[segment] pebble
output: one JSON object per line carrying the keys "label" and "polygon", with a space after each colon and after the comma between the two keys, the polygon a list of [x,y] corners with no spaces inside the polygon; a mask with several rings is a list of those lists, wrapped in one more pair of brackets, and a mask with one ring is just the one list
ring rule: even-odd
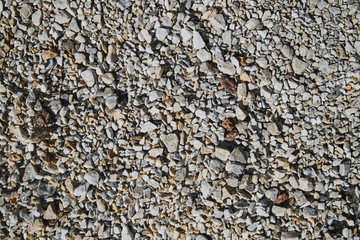
{"label": "pebble", "polygon": [[280,132],[278,127],[276,123],[269,123],[267,129],[271,135],[276,136],[280,134],[282,132]]}
{"label": "pebble", "polygon": [[71,18],[71,17],[67,12],[63,10],[60,10],[56,12],[55,17],[55,22],[59,23],[60,24],[65,24],[70,22]]}
{"label": "pebble", "polygon": [[101,76],[101,80],[106,84],[108,85],[112,84],[115,80],[115,78],[113,74],[111,73],[105,73],[105,74]]}
{"label": "pebble", "polygon": [[179,141],[178,136],[174,133],[170,133],[172,134],[162,135],[160,137],[161,141],[163,142],[167,149],[169,153],[176,152],[178,149]]}
{"label": "pebble", "polygon": [[302,212],[305,218],[315,218],[317,215],[317,213],[315,209],[310,207],[304,207],[303,209],[302,207]]}
{"label": "pebble", "polygon": [[57,215],[55,210],[54,208],[54,204],[49,204],[45,212],[44,213],[43,218],[47,220],[54,220],[58,219],[58,215]]}
{"label": "pebble", "polygon": [[308,65],[307,63],[303,61],[298,59],[299,58],[293,58],[292,63],[292,67],[295,73],[300,75],[301,74],[304,72]]}
{"label": "pebble", "polygon": [[280,217],[281,217],[285,216],[287,208],[286,210],[286,208],[274,205],[273,207],[272,205],[272,212],[275,216]]}
{"label": "pebble", "polygon": [[159,41],[163,41],[168,35],[170,32],[170,30],[165,28],[157,28],[156,31],[156,37]]}
{"label": "pebble", "polygon": [[35,26],[40,26],[42,19],[42,11],[40,10],[35,11],[32,15],[32,21]]}
{"label": "pebble", "polygon": [[307,178],[300,178],[299,181],[299,188],[303,191],[308,192],[313,190],[313,183]]}
{"label": "pebble", "polygon": [[83,79],[88,87],[92,87],[95,84],[97,77],[94,71],[89,69],[84,71],[81,74],[82,79]]}
{"label": "pebble", "polygon": [[196,57],[197,56],[201,62],[203,62],[210,61],[211,59],[211,52],[210,54],[207,50],[203,49],[198,50],[200,51],[197,51]]}
{"label": "pebble", "polygon": [[250,19],[246,22],[245,27],[250,30],[252,30],[256,28],[260,23],[260,21],[259,20],[255,18],[252,18]]}
{"label": "pebble", "polygon": [[199,32],[195,31],[193,31],[193,48],[196,49],[201,49],[205,47],[205,43]]}
{"label": "pebble", "polygon": [[215,150],[215,156],[221,160],[226,161],[230,155],[230,152],[226,149],[218,147]]}
{"label": "pebble", "polygon": [[87,172],[84,176],[84,178],[89,184],[96,185],[97,185],[100,180],[100,174],[96,171],[89,171],[91,172]]}
{"label": "pebble", "polygon": [[97,199],[96,201],[97,209],[101,212],[106,212],[107,208],[106,206],[106,202],[102,199]]}
{"label": "pebble", "polygon": [[132,231],[127,225],[123,224],[122,226],[121,237],[122,240],[132,240],[136,239],[133,237],[135,237]]}
{"label": "pebble", "polygon": [[150,132],[156,129],[157,127],[156,125],[149,121],[150,122],[147,122],[141,125],[141,129],[140,132],[145,133]]}
{"label": "pebble", "polygon": [[117,106],[118,102],[118,96],[115,94],[111,94],[113,95],[109,95],[105,97],[105,103],[106,107],[110,108],[108,109],[113,109]]}
{"label": "pebble", "polygon": [[33,11],[33,9],[30,5],[26,4],[22,6],[20,10],[20,15],[24,18],[28,18],[32,15]]}

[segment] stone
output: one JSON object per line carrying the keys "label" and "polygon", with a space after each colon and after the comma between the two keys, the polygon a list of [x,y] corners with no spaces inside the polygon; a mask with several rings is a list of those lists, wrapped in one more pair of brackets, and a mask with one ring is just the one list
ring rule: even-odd
{"label": "stone", "polygon": [[236,73],[236,69],[234,64],[230,61],[226,61],[218,60],[217,62],[219,70],[225,74],[232,75],[234,75]]}
{"label": "stone", "polygon": [[86,58],[85,54],[81,53],[76,53],[74,54],[75,62],[79,63],[83,63],[86,59]]}
{"label": "stone", "polygon": [[37,171],[34,166],[30,163],[26,166],[22,180],[25,181],[23,182],[29,181],[31,182],[35,180],[38,173],[37,172]]}
{"label": "stone", "polygon": [[58,214],[57,216],[54,204],[49,204],[46,211],[44,213],[43,218],[47,220],[54,220],[58,219]]}
{"label": "stone", "polygon": [[87,172],[84,176],[84,178],[89,184],[96,185],[97,185],[100,179],[100,174],[96,171],[89,171],[91,172]]}
{"label": "stone", "polygon": [[285,44],[281,50],[281,52],[286,58],[291,59],[293,58],[294,51],[293,50],[290,46],[286,45]]}
{"label": "stone", "polygon": [[32,6],[28,5],[29,4],[25,4],[21,7],[20,11],[20,15],[24,18],[28,18],[32,15],[33,11],[33,10]]}
{"label": "stone", "polygon": [[304,207],[303,209],[302,207],[302,212],[305,218],[313,218],[317,217],[317,212],[314,208],[310,207]]}
{"label": "stone", "polygon": [[174,179],[175,180],[180,182],[184,180],[187,174],[187,170],[184,166],[183,168],[178,169],[175,174]]}
{"label": "stone", "polygon": [[136,239],[134,237],[134,235],[132,231],[127,225],[123,224],[122,223],[121,239],[122,240],[132,240]]}
{"label": "stone", "polygon": [[115,78],[113,74],[111,73],[105,73],[105,74],[101,76],[101,81],[108,85],[112,84],[115,80]]}
{"label": "stone", "polygon": [[215,152],[215,156],[221,160],[225,161],[228,160],[229,155],[230,157],[230,152],[226,149],[220,147],[216,147]]}
{"label": "stone", "polygon": [[236,175],[240,175],[242,174],[244,170],[244,166],[238,163],[233,163],[229,161],[229,162],[226,163],[225,170],[231,173],[238,174]]}
{"label": "stone", "polygon": [[224,32],[222,36],[223,40],[223,43],[229,46],[230,47],[231,47],[232,39],[232,33],[229,29],[228,31]]}
{"label": "stone", "polygon": [[192,32],[189,30],[185,28],[183,28],[182,30],[181,28],[180,35],[181,37],[183,42],[186,42],[190,40],[193,36]]}
{"label": "stone", "polygon": [[294,58],[292,61],[292,67],[295,73],[299,75],[303,73],[307,67],[308,65],[307,63],[297,58]]}
{"label": "stone", "polygon": [[297,191],[294,193],[294,197],[297,205],[301,207],[302,206],[308,202],[307,198],[305,196],[302,191]]}
{"label": "stone", "polygon": [[344,177],[348,175],[350,171],[351,166],[351,162],[349,161],[343,161],[339,166],[339,174]]}
{"label": "stone", "polygon": [[118,58],[116,50],[116,45],[114,44],[112,44],[108,46],[108,50],[106,58],[106,62],[110,65],[112,65],[116,62]]}
{"label": "stone", "polygon": [[161,141],[163,142],[167,149],[169,153],[176,152],[178,149],[179,141],[178,136],[174,133],[166,135],[164,135],[164,134],[160,136]]}
{"label": "stone", "polygon": [[271,201],[275,201],[277,197],[279,192],[278,191],[276,188],[272,188],[270,189],[265,192],[265,196],[271,200]]}
{"label": "stone", "polygon": [[232,161],[238,162],[244,164],[248,163],[247,162],[247,157],[246,159],[245,154],[240,148],[236,147],[238,148],[234,148],[234,149],[229,156],[229,158],[228,159]]}
{"label": "stone", "polygon": [[100,212],[105,212],[107,208],[106,206],[106,202],[102,199],[97,199],[96,202],[97,208],[99,211]]}
{"label": "stone", "polygon": [[195,31],[193,31],[193,48],[196,49],[201,49],[205,47],[205,43],[199,32]]}
{"label": "stone", "polygon": [[42,19],[42,11],[40,10],[38,10],[32,14],[32,21],[35,26],[40,26]]}
{"label": "stone", "polygon": [[250,18],[245,25],[246,28],[250,30],[252,30],[256,28],[260,23],[260,21],[258,19],[254,18]]}
{"label": "stone", "polygon": [[286,208],[274,205],[273,207],[272,205],[272,212],[275,216],[280,217],[281,217],[285,216],[287,208],[286,210]]}
{"label": "stone", "polygon": [[226,24],[225,20],[223,16],[224,15],[218,14],[215,15],[209,19],[209,21],[212,27],[217,31],[225,28]]}
{"label": "stone", "polygon": [[95,84],[97,77],[94,71],[89,69],[84,71],[81,74],[82,79],[83,79],[88,87],[92,87]]}
{"label": "stone", "polygon": [[160,41],[163,41],[168,35],[170,32],[170,30],[168,29],[159,27],[159,28],[156,29],[156,36],[155,34],[156,38]]}
{"label": "stone", "polygon": [[15,138],[19,141],[23,142],[27,141],[27,140],[29,137],[27,133],[23,128],[19,126],[16,126],[12,128],[11,131]]}
{"label": "stone", "polygon": [[55,22],[59,23],[60,24],[65,24],[70,22],[71,18],[71,17],[67,12],[63,10],[60,10],[56,12],[55,17]]}
{"label": "stone", "polygon": [[157,157],[163,154],[163,148],[154,148],[150,150],[149,151],[149,156],[153,157]]}
{"label": "stone", "polygon": [[151,122],[149,121],[141,125],[141,127],[140,132],[145,133],[151,132],[152,131],[158,128],[157,127],[157,126]]}
{"label": "stone", "polygon": [[195,240],[207,240],[209,239],[205,236],[200,234],[200,235],[197,236]]}
{"label": "stone", "polygon": [[271,135],[276,136],[280,134],[281,133],[276,123],[272,122],[273,123],[269,123],[267,127],[267,129]]}
{"label": "stone", "polygon": [[72,31],[77,33],[81,30],[75,18],[72,18],[72,19],[69,24],[69,29]]}
{"label": "stone", "polygon": [[110,108],[108,109],[113,109],[117,106],[118,102],[118,96],[116,94],[112,94],[105,97],[105,103],[106,107]]}
{"label": "stone", "polygon": [[43,60],[48,61],[46,60],[52,59],[58,56],[58,53],[56,51],[50,50],[48,50],[44,52],[43,51],[42,56]]}
{"label": "stone", "polygon": [[152,37],[148,31],[149,30],[143,29],[140,31],[142,35],[147,43],[152,43]]}
{"label": "stone", "polygon": [[236,117],[239,121],[242,121],[246,119],[247,115],[246,111],[241,108],[237,106],[235,109]]}
{"label": "stone", "polygon": [[281,235],[281,240],[296,240],[300,239],[299,237],[299,233],[295,231],[290,231],[288,232],[282,232]]}
{"label": "stone", "polygon": [[67,0],[55,0],[54,3],[55,8],[60,9],[67,9],[65,8],[69,7],[69,1]]}
{"label": "stone", "polygon": [[41,182],[36,188],[33,192],[34,195],[40,198],[47,198],[53,195],[54,195],[55,191],[56,191],[56,187],[48,184],[44,182]]}
{"label": "stone", "polygon": [[86,197],[85,196],[87,192],[88,186],[88,184],[85,184],[81,185],[75,188],[74,192],[73,193],[74,196],[82,197]]}
{"label": "stone", "polygon": [[212,56],[211,57],[211,53],[204,49],[200,49],[197,53],[196,55],[202,63],[203,62],[210,61]]}
{"label": "stone", "polygon": [[308,192],[313,190],[313,183],[307,178],[300,178],[299,181],[299,188],[303,191]]}
{"label": "stone", "polygon": [[225,165],[221,162],[218,160],[211,160],[209,164],[209,167],[217,173],[221,172],[224,169]]}

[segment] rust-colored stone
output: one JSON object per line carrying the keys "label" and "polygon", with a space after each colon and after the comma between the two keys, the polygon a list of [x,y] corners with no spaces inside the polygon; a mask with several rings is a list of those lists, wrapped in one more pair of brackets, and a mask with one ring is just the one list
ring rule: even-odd
{"label": "rust-colored stone", "polygon": [[229,78],[228,76],[224,75],[223,74],[219,80],[221,84],[227,92],[232,93],[230,94],[236,95],[237,90],[237,86],[234,82],[234,81]]}
{"label": "rust-colored stone", "polygon": [[285,194],[280,194],[276,199],[274,202],[274,204],[280,204],[286,201],[288,198],[287,194],[283,193]]}
{"label": "rust-colored stone", "polygon": [[222,123],[222,127],[224,127],[224,129],[228,131],[232,131],[235,127],[234,125],[230,119],[225,119]]}

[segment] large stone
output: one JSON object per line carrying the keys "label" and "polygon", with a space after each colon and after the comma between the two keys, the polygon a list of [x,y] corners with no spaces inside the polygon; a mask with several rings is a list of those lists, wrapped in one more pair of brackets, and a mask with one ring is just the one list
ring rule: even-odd
{"label": "large stone", "polygon": [[292,67],[295,73],[300,75],[301,74],[304,72],[308,65],[307,63],[297,58],[294,58],[292,61]]}
{"label": "large stone", "polygon": [[82,79],[83,79],[88,87],[92,87],[95,84],[97,77],[94,71],[89,69],[84,71],[81,74]]}
{"label": "large stone", "polygon": [[205,47],[205,43],[199,32],[195,31],[193,31],[193,48],[196,49],[201,49]]}
{"label": "large stone", "polygon": [[226,161],[228,158],[230,154],[230,152],[226,149],[218,147],[215,150],[215,156],[221,160]]}
{"label": "large stone", "polygon": [[89,171],[91,172],[87,172],[84,176],[84,178],[89,184],[96,185],[97,185],[100,179],[100,174],[98,172],[94,171]]}
{"label": "large stone", "polygon": [[176,152],[178,150],[179,140],[177,135],[173,133],[171,134],[165,135],[161,135],[160,138],[162,142],[163,142],[167,149],[169,153]]}

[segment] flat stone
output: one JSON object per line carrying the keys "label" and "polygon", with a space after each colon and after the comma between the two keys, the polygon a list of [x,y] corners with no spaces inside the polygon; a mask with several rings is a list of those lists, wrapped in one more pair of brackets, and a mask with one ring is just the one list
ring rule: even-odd
{"label": "flat stone", "polygon": [[46,211],[44,213],[43,218],[47,220],[54,220],[58,219],[58,215],[56,213],[55,209],[54,204],[49,204]]}
{"label": "flat stone", "polygon": [[165,28],[160,28],[162,27],[156,29],[156,37],[159,41],[163,41],[168,35],[170,32],[170,30]]}
{"label": "flat stone", "polygon": [[81,53],[76,53],[74,54],[75,62],[78,63],[83,63],[86,59],[86,58],[85,54]]}
{"label": "flat stone", "polygon": [[237,174],[240,175],[242,174],[244,170],[244,166],[239,163],[234,163],[229,161],[229,162],[226,163],[225,170],[231,173]]}
{"label": "flat stone", "polygon": [[205,43],[199,32],[195,31],[193,31],[193,48],[196,49],[201,49],[205,47]]}
{"label": "flat stone", "polygon": [[204,49],[200,49],[197,53],[196,55],[202,63],[203,62],[210,61],[211,59],[211,53]]}
{"label": "flat stone", "polygon": [[165,145],[169,153],[178,151],[179,140],[177,135],[173,133],[171,134],[165,135],[161,135],[160,138],[161,140]]}
{"label": "flat stone", "polygon": [[269,123],[267,127],[267,129],[271,135],[276,136],[280,134],[282,132],[280,132],[278,127],[276,123],[272,122],[273,123]]}
{"label": "flat stone", "polygon": [[88,87],[92,87],[95,84],[97,76],[96,75],[94,71],[89,69],[84,71],[81,74],[82,79],[83,79]]}
{"label": "flat stone", "polygon": [[281,52],[286,58],[291,59],[293,58],[294,53],[293,49],[289,46],[288,45],[284,45],[282,49],[281,48]]}
{"label": "flat stone", "polygon": [[183,28],[182,30],[181,28],[180,35],[181,37],[183,42],[186,42],[190,40],[193,36],[192,32],[189,30],[185,28]]}
{"label": "flat stone", "polygon": [[134,235],[132,231],[127,225],[123,224],[122,227],[121,236],[121,240],[134,240]]}
{"label": "flat stone", "polygon": [[299,181],[299,188],[303,191],[308,192],[313,190],[313,183],[307,178],[300,178]]}
{"label": "flat stone", "polygon": [[150,132],[158,128],[157,127],[157,126],[151,122],[149,121],[141,125],[141,127],[140,132],[145,133]]}
{"label": "flat stone", "polygon": [[349,174],[351,166],[351,162],[349,161],[343,161],[339,166],[339,174],[344,177],[345,176],[347,176]]}
{"label": "flat stone", "polygon": [[118,102],[118,96],[116,94],[112,94],[105,97],[105,103],[106,107],[110,108],[108,109],[113,109],[117,106]]}
{"label": "flat stone", "polygon": [[42,18],[42,11],[40,10],[38,10],[32,14],[32,21],[35,26],[39,26],[41,24]]}
{"label": "flat stone", "polygon": [[285,215],[287,209],[286,208],[274,205],[273,207],[272,205],[272,212],[275,216],[280,217],[286,216]]}
{"label": "flat stone", "polygon": [[97,207],[97,208],[99,211],[100,212],[105,212],[107,208],[106,206],[106,202],[102,199],[97,199],[96,203]]}
{"label": "flat stone", "polygon": [[229,156],[229,160],[237,162],[244,164],[248,163],[247,162],[247,160],[244,153],[241,149],[237,147],[238,148],[234,148],[234,149]]}
{"label": "flat stone", "polygon": [[157,157],[163,154],[163,148],[154,148],[150,150],[149,151],[149,156],[153,157]]}
{"label": "flat stone", "polygon": [[55,192],[57,187],[49,185],[46,183],[43,182],[39,184],[39,185],[33,192],[34,195],[41,198],[46,198],[52,196]]}
{"label": "flat stone", "polygon": [[69,24],[69,29],[72,31],[77,33],[78,32],[81,30],[75,18],[72,18],[72,19]]}
{"label": "flat stone", "polygon": [[96,171],[89,171],[91,172],[87,172],[84,176],[84,178],[89,184],[96,185],[97,185],[100,179],[100,174]]}
{"label": "flat stone", "polygon": [[296,204],[301,207],[302,206],[308,202],[307,198],[305,196],[302,191],[297,191],[294,193],[294,197],[296,201]]}
{"label": "flat stone", "polygon": [[143,29],[142,28],[141,33],[147,43],[152,43],[152,37],[148,31],[149,30]]}
{"label": "flat stone", "polygon": [[215,152],[215,156],[221,160],[226,161],[230,155],[230,152],[226,149],[218,147],[216,147]]}
{"label": "flat stone", "polygon": [[55,15],[55,22],[56,22],[60,24],[62,24],[69,23],[71,19],[71,17],[67,12],[63,10],[59,10]]}
{"label": "flat stone", "polygon": [[260,23],[260,21],[259,20],[255,18],[250,18],[252,19],[249,19],[245,25],[246,28],[250,30],[255,29]]}
{"label": "flat stone", "polygon": [[105,73],[105,74],[101,76],[101,81],[108,85],[112,84],[115,80],[115,78],[113,74],[111,73]]}
{"label": "flat stone", "polygon": [[237,106],[235,109],[236,116],[238,120],[242,121],[246,119],[247,115],[246,111]]}
{"label": "flat stone", "polygon": [[304,72],[308,65],[307,63],[303,61],[298,59],[299,58],[294,58],[292,61],[292,67],[295,73],[300,75],[301,74]]}
{"label": "flat stone", "polygon": [[221,29],[224,29],[226,25],[225,19],[224,19],[223,15],[219,14],[217,14],[215,15],[209,19],[209,21],[213,28],[217,31]]}
{"label": "flat stone", "polygon": [[234,64],[230,61],[225,61],[225,62],[221,60],[218,60],[217,62],[219,70],[224,73],[230,75],[234,75],[236,72],[236,68]]}
{"label": "flat stone", "polygon": [[74,196],[83,197],[86,195],[88,187],[88,184],[85,184],[81,185],[75,188],[74,193],[73,191]]}
{"label": "flat stone", "polygon": [[23,177],[23,181],[30,181],[30,182],[36,179],[37,173],[38,175],[37,171],[34,166],[30,163],[26,166]]}
{"label": "flat stone", "polygon": [[69,1],[67,0],[55,0],[54,3],[55,8],[60,9],[67,9],[65,8],[69,7]]}
{"label": "flat stone", "polygon": [[59,55],[56,51],[50,50],[48,50],[44,52],[43,51],[42,56],[43,60],[48,61],[46,60],[52,59],[58,56]]}
{"label": "flat stone", "polygon": [[217,173],[221,172],[224,169],[225,165],[221,162],[219,160],[213,159],[215,160],[211,160],[209,164],[209,167]]}
{"label": "flat stone", "polygon": [[302,212],[305,218],[313,218],[317,217],[317,212],[314,208],[310,207],[304,207],[303,209],[302,207]]}
{"label": "flat stone", "polygon": [[32,15],[33,11],[33,9],[30,5],[26,4],[22,6],[20,10],[20,15],[24,18],[28,18]]}

